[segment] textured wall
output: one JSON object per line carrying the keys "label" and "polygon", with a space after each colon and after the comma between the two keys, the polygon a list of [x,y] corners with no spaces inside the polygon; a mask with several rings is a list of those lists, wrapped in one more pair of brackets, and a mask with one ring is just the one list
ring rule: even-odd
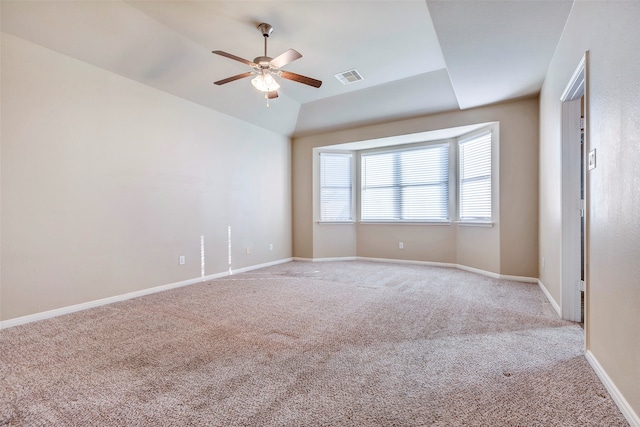
{"label": "textured wall", "polygon": [[636,413],[640,414],[640,334],[637,326],[640,322],[640,222],[638,215],[640,211],[640,175],[636,169],[640,161],[640,59],[638,53],[640,37],[640,2],[602,2],[576,1],[545,81],[541,96],[540,188],[540,255],[546,257],[546,266],[541,278],[559,304],[561,289],[560,229],[561,223],[559,180],[561,176],[561,115],[560,96],[585,51],[589,51],[587,129],[590,147],[597,150],[597,168],[588,173],[588,235],[590,240],[587,264],[587,346]]}

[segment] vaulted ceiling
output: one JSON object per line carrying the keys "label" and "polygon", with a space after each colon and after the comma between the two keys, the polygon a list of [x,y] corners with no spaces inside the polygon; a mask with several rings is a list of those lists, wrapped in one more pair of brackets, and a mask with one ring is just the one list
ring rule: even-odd
{"label": "vaulted ceiling", "polygon": [[[459,109],[465,109],[538,94],[574,0],[517,0],[479,1],[475,0],[313,1],[84,1],[18,1],[2,0],[1,5],[1,25],[3,31],[128,78],[284,135],[293,136]],[[267,107],[263,94],[254,89],[247,77],[218,87],[213,82],[251,69],[240,62],[212,54],[212,50],[221,50],[251,60],[263,54],[263,37],[256,27],[262,21],[270,24],[275,28],[268,42],[268,55],[274,57],[292,47],[304,56],[282,69],[324,81],[319,89],[280,78],[280,96]],[[343,85],[334,75],[355,68],[365,79]]]}

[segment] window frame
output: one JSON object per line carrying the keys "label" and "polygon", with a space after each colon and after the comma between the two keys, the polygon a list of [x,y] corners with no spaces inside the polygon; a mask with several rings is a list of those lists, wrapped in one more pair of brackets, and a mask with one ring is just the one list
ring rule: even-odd
{"label": "window frame", "polygon": [[[452,179],[452,173],[455,174],[454,164],[452,164],[452,148],[456,140],[450,139],[442,139],[440,140],[412,144],[380,147],[375,149],[361,150],[357,152],[358,162],[358,183],[357,187],[358,195],[357,199],[358,219],[360,224],[394,224],[447,225],[451,224],[452,212],[452,193],[455,185]],[[446,193],[446,218],[412,219],[363,219],[363,157],[379,153],[397,153],[424,149],[435,148],[436,147],[446,147],[447,159],[446,165],[447,169]],[[394,206],[395,211],[401,211],[401,205]]]}
{"label": "window frame", "polygon": [[[313,206],[313,221],[317,224],[410,225],[427,225],[438,226],[449,225],[481,227],[493,227],[499,222],[500,212],[499,176],[500,172],[499,162],[500,152],[500,122],[495,121],[471,125],[476,128],[458,136],[454,136],[431,140],[426,138],[421,142],[409,141],[405,143],[398,143],[393,141],[397,137],[389,137],[365,141],[365,146],[368,142],[370,147],[358,147],[358,142],[345,143],[328,146],[313,147]],[[434,145],[449,143],[449,194],[448,213],[449,219],[445,221],[391,220],[362,220],[362,207],[361,182],[362,168],[361,159],[363,154],[377,152],[406,150]],[[491,220],[474,221],[467,219],[460,220],[460,175],[459,142],[473,138],[484,133],[491,133]],[[321,205],[320,200],[320,153],[326,152],[348,154],[352,155],[351,204],[351,221],[324,221],[320,220]],[[383,145],[384,139],[392,142]],[[431,131],[423,132],[428,135]]]}
{"label": "window frame", "polygon": [[[496,124],[476,130],[476,131],[457,137],[455,146],[456,150],[456,198],[455,202],[456,214],[456,223],[460,225],[467,226],[493,227],[497,217],[497,210],[498,206],[497,199],[497,178],[499,173],[496,154],[497,150],[497,136],[499,131]],[[490,180],[490,196],[491,216],[487,218],[478,217],[474,218],[469,217],[465,218],[461,217],[462,203],[462,197],[461,154],[460,145],[464,143],[481,137],[488,134],[490,135],[490,165],[491,169]]]}
{"label": "window frame", "polygon": [[[355,223],[356,207],[355,199],[356,195],[356,182],[355,178],[356,174],[356,164],[355,160],[356,156],[353,151],[339,150],[317,150],[318,158],[317,171],[318,187],[318,209],[317,213],[318,223],[323,224],[351,224]],[[322,192],[323,194],[322,175],[323,171],[322,166],[322,155],[331,155],[349,157],[350,159],[350,202],[349,206],[350,212],[350,219],[323,219],[322,214]]]}

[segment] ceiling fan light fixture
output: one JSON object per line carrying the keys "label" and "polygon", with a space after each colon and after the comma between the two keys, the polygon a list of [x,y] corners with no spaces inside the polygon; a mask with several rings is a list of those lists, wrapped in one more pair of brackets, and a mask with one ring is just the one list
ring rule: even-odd
{"label": "ceiling fan light fixture", "polygon": [[251,80],[251,82],[255,88],[262,92],[271,92],[275,91],[280,88],[280,86],[271,74],[260,74]]}

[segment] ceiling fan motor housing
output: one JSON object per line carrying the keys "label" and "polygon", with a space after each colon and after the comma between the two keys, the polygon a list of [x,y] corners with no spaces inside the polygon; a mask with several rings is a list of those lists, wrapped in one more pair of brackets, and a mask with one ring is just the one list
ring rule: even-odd
{"label": "ceiling fan motor housing", "polygon": [[261,57],[256,57],[253,61],[254,63],[259,65],[260,67],[261,68],[265,69],[270,68],[270,62],[273,58],[266,56],[259,56]]}
{"label": "ceiling fan motor housing", "polygon": [[273,31],[273,27],[269,24],[265,23],[260,23],[257,28],[259,29],[264,37],[269,37],[270,35]]}

